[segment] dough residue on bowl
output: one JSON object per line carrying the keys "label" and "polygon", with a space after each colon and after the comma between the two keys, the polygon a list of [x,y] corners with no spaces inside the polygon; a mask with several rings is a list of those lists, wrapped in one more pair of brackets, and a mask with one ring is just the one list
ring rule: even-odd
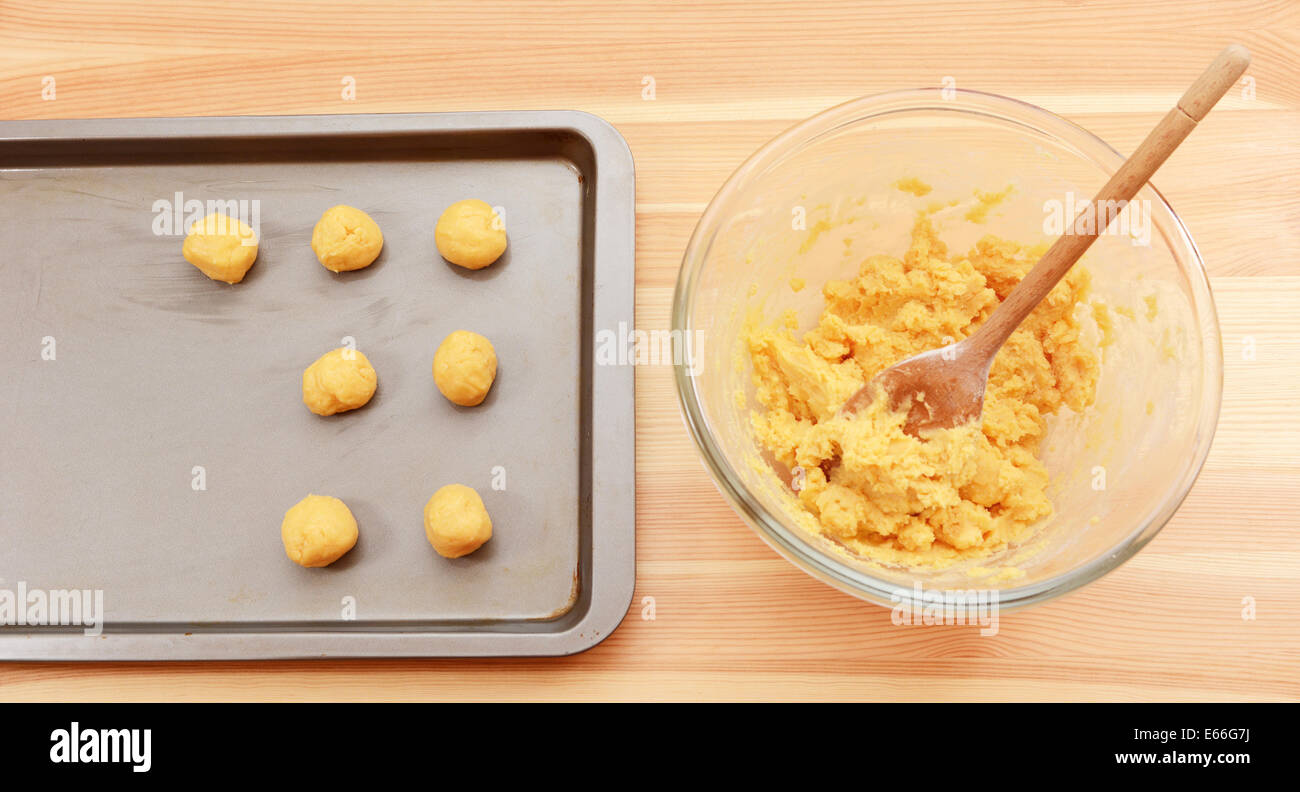
{"label": "dough residue on bowl", "polygon": [[1066,407],[1080,413],[1094,401],[1099,371],[1097,349],[1083,340],[1075,308],[1087,298],[1090,279],[1087,269],[1077,265],[1004,345],[991,370],[981,422],[934,433],[921,440],[902,432],[904,416],[879,403],[850,419],[835,416],[841,405],[876,373],[912,355],[967,338],[1019,282],[1046,249],[986,235],[964,254],[949,253],[927,211],[919,213],[904,256],[873,255],[863,260],[853,279],[829,281],[823,288],[824,307],[816,327],[799,336],[793,311],[774,324],[752,319],[744,334],[758,405],[749,416],[757,443],[789,473],[800,507],[810,513],[819,533],[858,555],[884,563],[934,567],[985,557],[1031,538],[1037,524],[1052,513],[1048,471],[1037,455],[1051,415]]}

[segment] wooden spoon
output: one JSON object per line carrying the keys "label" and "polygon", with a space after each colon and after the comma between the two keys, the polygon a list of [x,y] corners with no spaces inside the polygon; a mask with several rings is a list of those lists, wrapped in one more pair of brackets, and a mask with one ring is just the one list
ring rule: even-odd
{"label": "wooden spoon", "polygon": [[976,420],[981,416],[986,383],[991,364],[1003,343],[1059,281],[1181,142],[1245,71],[1251,58],[1244,46],[1233,44],[1224,49],[1097,194],[1091,205],[1093,216],[1089,222],[1087,205],[1070,226],[974,334],[958,343],[913,356],[882,372],[857,391],[840,410],[841,416],[850,416],[870,405],[882,390],[887,394],[891,409],[908,412],[904,430],[915,437],[927,430],[950,428]]}

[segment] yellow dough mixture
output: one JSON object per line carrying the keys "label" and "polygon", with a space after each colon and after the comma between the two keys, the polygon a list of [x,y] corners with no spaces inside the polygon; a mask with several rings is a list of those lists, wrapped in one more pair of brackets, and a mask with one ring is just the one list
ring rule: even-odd
{"label": "yellow dough mixture", "polygon": [[457,558],[474,552],[492,537],[492,524],[482,500],[474,489],[460,484],[451,484],[441,488],[430,498],[424,509],[424,525],[427,539],[439,554],[448,558]]}
{"label": "yellow dough mixture", "polygon": [[446,209],[437,222],[435,229],[435,241],[439,253],[451,263],[473,270],[481,269],[494,263],[504,252],[507,246],[507,237],[503,221],[488,203],[474,198],[456,202]]}
{"label": "yellow dough mixture", "polygon": [[326,210],[314,228],[311,242],[311,246],[321,264],[333,272],[351,271],[367,267],[378,257],[383,245],[383,237],[378,225],[364,212],[351,206],[339,205]]}
{"label": "yellow dough mixture", "polygon": [[938,237],[928,214],[919,214],[909,248],[901,259],[879,254],[863,260],[855,278],[824,284],[824,308],[817,327],[798,337],[793,312],[774,326],[751,321],[745,335],[759,406],[750,416],[757,442],[790,472],[800,505],[812,515],[820,533],[857,554],[883,563],[938,567],[988,555],[1029,538],[1053,508],[1046,494],[1049,474],[1037,455],[1048,417],[1064,407],[1081,412],[1093,402],[1099,370],[1096,346],[1083,342],[1074,309],[1088,295],[1089,272],[1076,266],[1005,344],[992,366],[981,422],[916,438],[902,432],[903,416],[879,402],[852,418],[835,417],[839,408],[857,389],[883,369],[911,355],[967,337],[1009,293],[1045,250],[985,235],[968,253],[951,254]]}
{"label": "yellow dough mixture", "polygon": [[324,567],[336,561],[355,546],[358,536],[358,524],[348,508],[339,498],[310,494],[286,511],[281,530],[281,536],[287,556],[294,562],[305,567]]}
{"label": "yellow dough mixture", "polygon": [[357,350],[344,347],[333,350],[320,357],[305,370],[302,379],[302,399],[309,410],[317,415],[326,416],[362,407],[372,398],[377,386],[377,374],[364,354]]}
{"label": "yellow dough mixture", "polygon": [[252,228],[239,220],[220,213],[213,213],[193,223],[183,243],[183,258],[211,279],[231,284],[240,283],[254,262],[258,252],[258,241]]}
{"label": "yellow dough mixture", "polygon": [[436,386],[447,399],[460,406],[476,406],[484,400],[494,381],[497,369],[497,359],[493,345],[487,338],[474,332],[459,330],[448,335],[435,352],[432,370]]}

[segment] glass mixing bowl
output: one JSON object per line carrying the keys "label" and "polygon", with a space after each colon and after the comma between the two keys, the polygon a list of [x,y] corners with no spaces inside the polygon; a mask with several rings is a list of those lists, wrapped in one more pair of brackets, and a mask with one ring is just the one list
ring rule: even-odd
{"label": "glass mixing bowl", "polygon": [[[941,237],[952,251],[966,251],[984,233],[1024,242],[1051,242],[1050,213],[1089,199],[1124,160],[1119,153],[1083,128],[1028,103],[980,92],[928,89],[896,92],[858,99],[821,113],[776,137],[740,166],[704,211],[685,253],[674,296],[672,327],[685,352],[674,376],[686,423],[719,489],[745,521],[779,553],[808,573],[854,595],[885,605],[914,605],[916,589],[996,589],[1002,611],[1035,604],[1082,586],[1123,563],[1155,536],[1187,495],[1208,453],[1219,413],[1223,357],[1216,315],[1202,259],[1178,216],[1153,186],[1144,187],[1129,210],[1147,209],[1146,232],[1139,217],[1099,238],[1081,262],[1092,272],[1092,298],[1114,325],[1108,331],[1085,310],[1092,340],[1108,335],[1095,404],[1083,413],[1053,416],[1041,455],[1053,479],[1048,492],[1056,510],[1030,542],[978,563],[931,570],[884,566],[852,555],[797,523],[797,500],[754,443],[748,418],[754,389],[741,335],[748,313],[758,309],[767,320],[793,308],[803,330],[813,327],[822,309],[821,283],[854,276],[859,259],[870,253],[902,254],[918,209],[933,201],[960,201],[935,215]],[[1013,191],[980,225],[962,219],[977,190],[995,192],[1009,185]],[[800,254],[815,245],[842,246],[848,237],[857,256]],[[934,186],[922,199],[895,186],[910,176]],[[795,276],[806,281],[809,288],[792,289]]]}

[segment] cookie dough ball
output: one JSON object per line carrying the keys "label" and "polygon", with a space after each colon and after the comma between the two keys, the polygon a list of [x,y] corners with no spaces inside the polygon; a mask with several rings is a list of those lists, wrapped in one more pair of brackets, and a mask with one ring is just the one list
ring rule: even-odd
{"label": "cookie dough ball", "polygon": [[183,257],[211,279],[232,284],[240,282],[254,263],[258,252],[258,240],[251,227],[239,220],[220,213],[213,213],[193,223],[183,243]]}
{"label": "cookie dough ball", "polygon": [[357,270],[369,266],[378,256],[384,242],[379,226],[364,212],[351,206],[339,205],[326,210],[314,228],[311,246],[321,264],[327,269],[336,272]]}
{"label": "cookie dough ball", "polygon": [[448,558],[457,558],[474,552],[492,537],[492,524],[482,500],[474,489],[460,484],[452,484],[440,488],[428,501],[424,510],[424,520],[426,536],[433,547],[441,555]]}
{"label": "cookie dough ball", "polygon": [[377,386],[377,374],[364,354],[357,350],[348,348],[338,348],[327,353],[319,358],[304,371],[302,379],[302,398],[307,407],[317,415],[326,416],[362,407],[372,398]]}
{"label": "cookie dough ball", "polygon": [[281,534],[286,553],[290,560],[304,567],[324,567],[336,561],[355,546],[358,536],[358,524],[348,508],[341,500],[333,497],[310,494],[286,512],[282,525]]}
{"label": "cookie dough ball", "polygon": [[458,330],[447,336],[436,350],[432,367],[435,383],[440,391],[447,399],[460,406],[476,406],[482,402],[493,384],[497,368],[497,358],[492,344],[483,336],[470,331]]}
{"label": "cookie dough ball", "polygon": [[492,264],[500,257],[507,247],[507,237],[503,222],[489,204],[481,200],[469,199],[454,203],[443,212],[436,225],[435,232],[435,242],[440,254],[451,263],[473,270],[481,269]]}

